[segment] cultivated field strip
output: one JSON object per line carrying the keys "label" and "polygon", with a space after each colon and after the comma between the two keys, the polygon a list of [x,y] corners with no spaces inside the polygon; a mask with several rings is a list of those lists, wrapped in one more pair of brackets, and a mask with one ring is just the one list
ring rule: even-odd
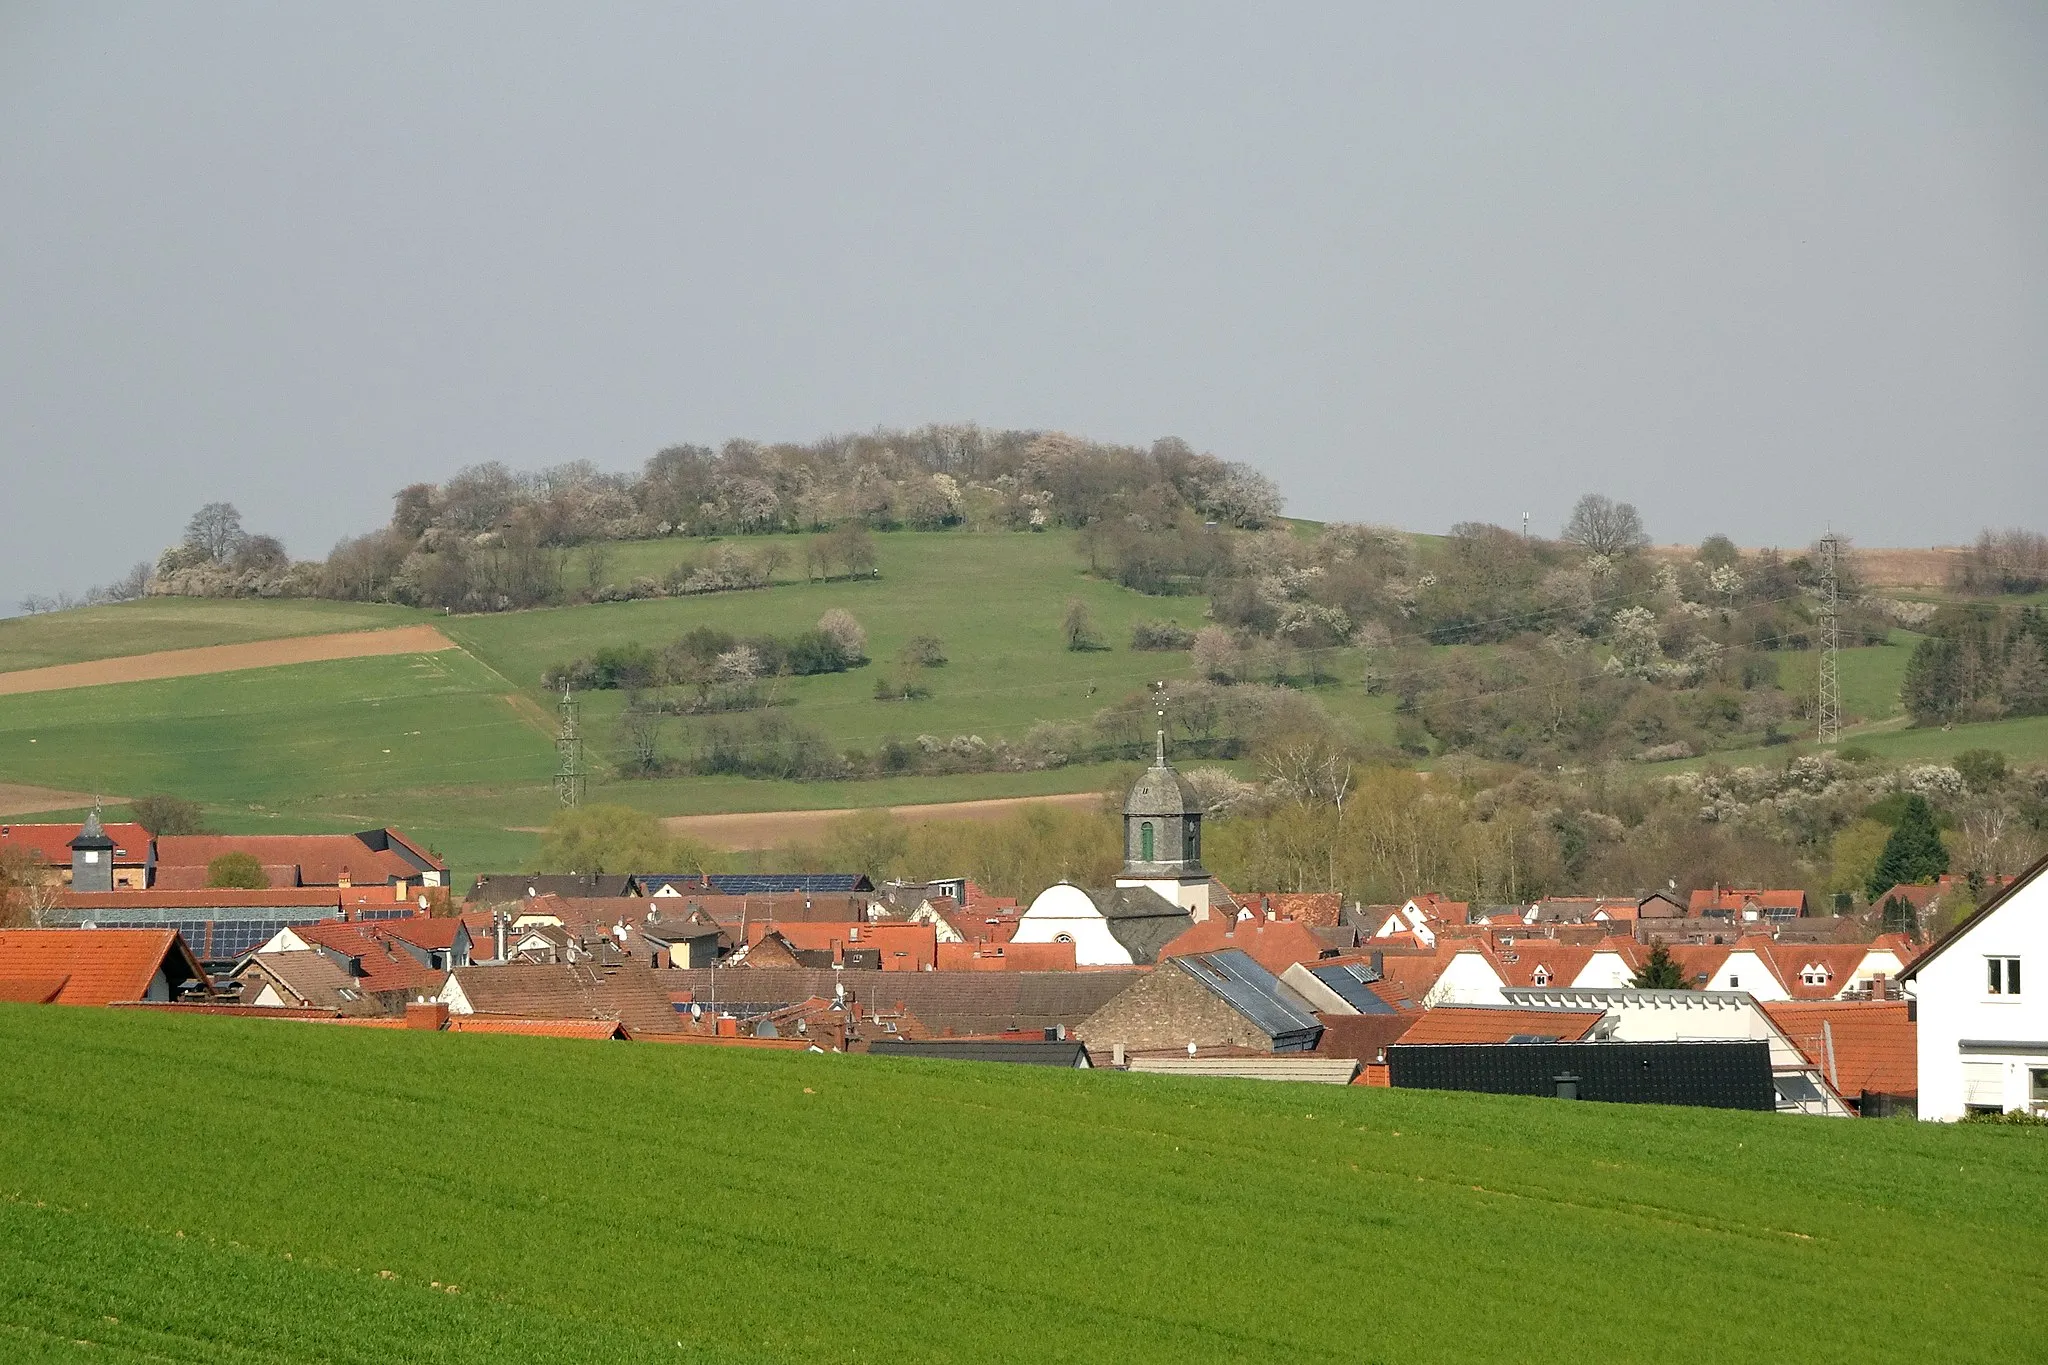
{"label": "cultivated field strip", "polygon": [[378,656],[436,652],[457,647],[433,626],[416,625],[389,629],[306,636],[150,653],[0,673],[0,695],[14,695],[211,674],[296,664]]}

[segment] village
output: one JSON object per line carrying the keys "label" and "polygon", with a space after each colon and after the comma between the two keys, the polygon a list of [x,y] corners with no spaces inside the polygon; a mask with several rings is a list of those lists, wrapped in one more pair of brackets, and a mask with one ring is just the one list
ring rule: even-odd
{"label": "village", "polygon": [[[1107,888],[1056,883],[1026,902],[987,895],[969,879],[874,885],[862,874],[481,874],[458,903],[447,865],[395,828],[344,835],[164,835],[105,821],[0,826],[0,849],[33,851],[50,873],[27,928],[0,930],[0,1001],[268,1018],[291,1023],[827,1052],[1754,1109],[1802,1115],[1932,1119],[2048,1109],[2048,1015],[2025,990],[2024,962],[2048,933],[2048,885],[2041,865],[1984,892],[1980,907],[1934,943],[1859,915],[1816,914],[1803,891],[1718,886],[1480,906],[1421,893],[1398,905],[1345,904],[1337,893],[1277,893],[1226,887],[1202,866],[1202,805],[1166,757],[1164,740],[1123,803],[1123,873]],[[207,871],[225,856],[255,860],[267,888],[220,889]],[[1946,891],[1945,878],[1881,897],[1922,911]]]}

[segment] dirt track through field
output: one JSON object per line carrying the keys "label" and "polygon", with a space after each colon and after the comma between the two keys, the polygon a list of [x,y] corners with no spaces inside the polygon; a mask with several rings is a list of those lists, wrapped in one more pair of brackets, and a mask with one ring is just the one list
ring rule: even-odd
{"label": "dirt track through field", "polygon": [[431,626],[419,625],[390,629],[329,634],[159,652],[0,673],[0,696],[199,675],[258,668],[365,657],[434,652],[455,648],[455,644]]}
{"label": "dirt track through field", "polygon": [[[73,809],[90,806],[95,799],[95,795],[21,784],[0,782],[0,818],[50,811]],[[115,805],[127,798],[100,793],[98,799]]]}
{"label": "dirt track through field", "polygon": [[[827,809],[666,817],[661,823],[669,832],[694,837],[716,849],[735,850],[772,848],[783,844],[809,842],[821,838],[831,822],[857,812],[843,809]],[[1004,819],[1030,806],[1049,806],[1088,810],[1100,800],[1099,793],[1088,792],[1051,795],[888,807],[892,814],[912,824],[934,821],[992,821]]]}

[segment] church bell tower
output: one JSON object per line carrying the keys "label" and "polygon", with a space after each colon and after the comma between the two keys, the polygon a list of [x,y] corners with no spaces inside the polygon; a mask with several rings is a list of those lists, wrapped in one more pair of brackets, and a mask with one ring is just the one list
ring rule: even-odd
{"label": "church bell tower", "polygon": [[1125,855],[1123,870],[1116,883],[1120,887],[1149,887],[1169,901],[1188,910],[1198,922],[1209,915],[1211,878],[1200,861],[1202,810],[1194,791],[1166,760],[1163,730],[1159,732],[1155,762],[1134,783],[1123,806]]}

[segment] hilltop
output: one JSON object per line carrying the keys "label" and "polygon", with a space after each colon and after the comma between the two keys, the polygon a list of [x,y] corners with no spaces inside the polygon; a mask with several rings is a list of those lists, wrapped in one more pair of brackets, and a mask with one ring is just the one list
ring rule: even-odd
{"label": "hilltop", "polygon": [[[1555,1360],[2004,1358],[2048,1306],[2033,1265],[2048,1249],[2036,1211],[2048,1198],[2048,1148],[2036,1131],[1789,1119],[1775,1115],[737,1050],[373,1031],[306,1024],[0,1005],[0,1108],[0,1355],[53,1360],[90,1342],[96,1359],[165,1361],[578,1360]],[[1648,1282],[1682,1313],[1606,1311],[1588,1279]]]}

